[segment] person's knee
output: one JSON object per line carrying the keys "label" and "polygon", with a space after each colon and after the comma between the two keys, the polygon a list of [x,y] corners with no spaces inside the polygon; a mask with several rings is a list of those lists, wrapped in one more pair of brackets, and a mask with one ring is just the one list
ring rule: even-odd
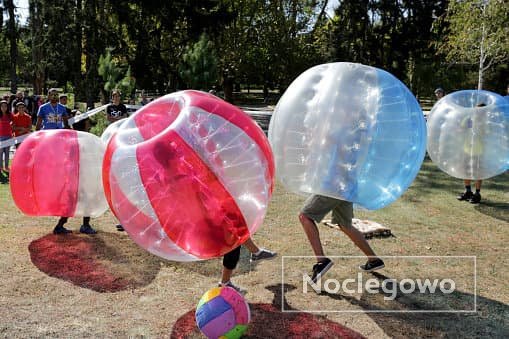
{"label": "person's knee", "polygon": [[304,214],[305,213],[300,212],[298,218],[299,216],[299,221],[304,225],[306,223],[313,222],[313,220]]}

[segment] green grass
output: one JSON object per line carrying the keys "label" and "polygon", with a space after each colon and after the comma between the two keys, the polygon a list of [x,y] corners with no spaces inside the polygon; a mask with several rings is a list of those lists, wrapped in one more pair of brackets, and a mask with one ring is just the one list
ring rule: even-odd
{"label": "green grass", "polygon": [[[169,333],[184,332],[193,337],[200,337],[189,315],[204,292],[216,283],[220,275],[221,263],[219,259],[188,264],[165,261],[149,254],[130,241],[127,234],[114,231],[115,218],[109,212],[91,222],[100,232],[95,238],[77,234],[66,240],[48,235],[57,219],[46,217],[36,218],[23,216],[14,205],[7,185],[0,185],[0,237],[2,248],[0,257],[0,337],[128,337],[167,337]],[[472,276],[468,271],[457,277],[464,284],[448,299],[431,301],[412,296],[403,296],[389,302],[385,301],[382,294],[356,296],[301,294],[297,287],[285,294],[284,303],[297,310],[320,308],[355,309],[362,313],[329,313],[325,315],[302,314],[307,318],[321,323],[332,322],[368,337],[507,337],[509,333],[509,261],[508,257],[509,197],[509,173],[486,180],[482,187],[483,202],[479,206],[457,201],[455,196],[463,190],[462,180],[449,177],[427,159],[411,187],[398,201],[379,211],[356,211],[356,217],[376,221],[391,229],[395,237],[371,239],[370,243],[379,255],[394,256],[477,256],[477,291],[478,313],[468,314],[364,313],[371,309],[418,309],[445,304],[449,307],[461,305],[472,299],[471,282]],[[248,255],[244,250],[233,281],[249,290],[246,296],[254,313],[248,337],[289,337],[292,315],[265,312],[266,306],[281,307],[281,259],[254,265],[249,263]],[[304,198],[287,192],[278,184],[263,225],[253,238],[259,245],[276,251],[282,256],[313,255],[297,217]],[[107,292],[95,290],[85,283],[66,277],[64,267],[69,263],[64,259],[50,272],[39,264],[47,258],[38,257],[47,250],[44,243],[60,249],[83,248],[83,253],[71,253],[74,265],[94,262],[108,272],[107,277],[117,277],[121,287]],[[388,259],[388,264],[379,277],[400,277],[424,274],[440,277],[461,273],[461,266],[447,266],[430,260],[425,266],[420,260],[404,264]],[[327,255],[362,255],[344,234],[334,229],[320,227],[321,237]],[[356,275],[354,266],[365,259],[360,258],[347,263],[338,259],[327,277],[343,279]],[[302,261],[302,269],[307,272],[313,263],[311,259]],[[69,228],[77,230],[80,219],[70,219]],[[77,270],[79,279],[96,279]],[[277,331],[265,324],[280,324]]]}

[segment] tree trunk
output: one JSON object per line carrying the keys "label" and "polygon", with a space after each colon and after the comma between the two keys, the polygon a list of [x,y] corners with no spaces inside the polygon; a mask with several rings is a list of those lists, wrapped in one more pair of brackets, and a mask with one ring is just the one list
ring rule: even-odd
{"label": "tree trunk", "polygon": [[42,33],[43,31],[41,17],[41,5],[39,0],[30,0],[29,3],[30,28],[31,40],[31,49],[33,70],[33,88],[34,94],[40,95],[43,94],[43,90],[45,81],[45,62],[43,58],[43,42]]}
{"label": "tree trunk", "polygon": [[75,102],[78,97],[81,101],[85,96],[82,88],[81,63],[82,51],[82,44],[83,40],[82,27],[83,9],[83,5],[82,0],[76,0],[75,16],[74,21],[76,23],[75,34],[75,38],[77,42],[75,50],[73,52],[73,68],[72,72],[73,76],[73,84],[75,92]]}
{"label": "tree trunk", "polygon": [[10,47],[10,57],[11,61],[10,66],[10,87],[11,93],[17,93],[17,76],[16,72],[17,64],[17,56],[18,52],[17,47],[17,32],[16,27],[15,16],[14,12],[15,8],[13,0],[5,0],[4,2],[9,15],[9,19],[7,25],[7,36],[9,41]]}

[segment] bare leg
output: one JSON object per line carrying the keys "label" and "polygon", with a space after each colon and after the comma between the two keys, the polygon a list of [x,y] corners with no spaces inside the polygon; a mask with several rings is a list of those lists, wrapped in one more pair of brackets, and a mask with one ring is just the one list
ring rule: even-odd
{"label": "bare leg", "polygon": [[341,230],[346,234],[359,249],[368,257],[369,261],[372,261],[378,258],[366,240],[363,234],[358,230],[354,227],[346,227],[340,226]]}
{"label": "bare leg", "polygon": [[321,243],[318,229],[314,221],[303,214],[301,212],[299,215],[299,219],[303,227],[308,239],[310,244],[317,259],[319,261],[324,258],[323,248]]}
{"label": "bare leg", "polygon": [[464,179],[464,185],[466,186],[470,186],[471,184],[471,180],[467,179]]}
{"label": "bare leg", "polygon": [[475,182],[475,186],[476,190],[480,190],[481,189],[482,181],[483,180],[478,180]]}
{"label": "bare leg", "polygon": [[248,249],[250,253],[258,253],[260,249],[259,248],[252,240],[250,237],[243,245]]}
{"label": "bare leg", "polygon": [[225,283],[229,281],[230,281],[233,271],[232,269],[229,269],[223,266],[222,274],[221,283]]}

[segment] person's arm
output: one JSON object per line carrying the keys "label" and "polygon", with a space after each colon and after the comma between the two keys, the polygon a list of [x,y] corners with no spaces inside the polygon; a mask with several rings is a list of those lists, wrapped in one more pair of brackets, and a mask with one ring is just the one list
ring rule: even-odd
{"label": "person's arm", "polygon": [[62,118],[65,130],[66,129],[71,129],[71,128],[68,122],[68,116],[69,115],[66,114],[62,115]]}
{"label": "person's arm", "polygon": [[41,116],[38,116],[37,119],[35,130],[37,131],[41,129],[42,125],[42,123],[43,121]]}

